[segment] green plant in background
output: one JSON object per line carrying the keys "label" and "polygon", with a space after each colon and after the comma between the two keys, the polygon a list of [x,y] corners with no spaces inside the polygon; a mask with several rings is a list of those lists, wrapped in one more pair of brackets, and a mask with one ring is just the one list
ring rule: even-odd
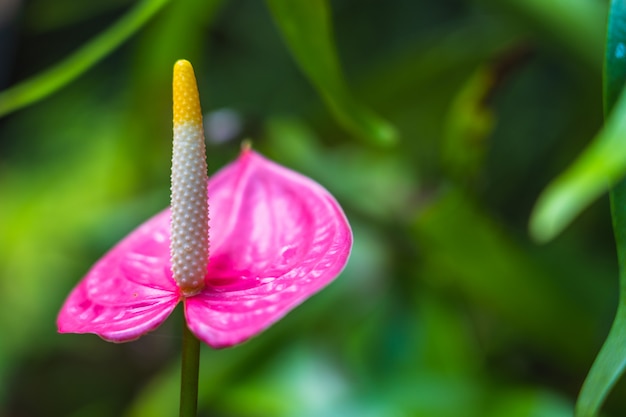
{"label": "green plant in background", "polygon": [[169,0],[143,0],[114,25],[61,62],[44,72],[5,91],[0,94],[0,116],[4,115],[42,99],[61,88],[84,72],[105,57],[142,27],[145,23],[165,6]]}
{"label": "green plant in background", "polygon": [[622,151],[626,150],[623,139],[626,132],[626,95],[624,87],[626,72],[624,65],[626,61],[626,3],[613,0],[609,12],[603,81],[604,109],[607,122],[603,135],[599,137],[590,149],[586,150],[582,158],[592,161],[591,166],[586,169],[588,177],[592,176],[608,178],[611,184],[611,208],[619,268],[620,294],[616,317],[608,337],[593,366],[583,386],[576,406],[576,415],[581,417],[594,416],[598,414],[601,405],[626,366],[626,312],[625,308],[626,294],[626,213],[626,182],[623,178],[626,171],[626,161],[622,156]]}
{"label": "green plant in background", "polygon": [[[235,348],[217,352],[201,349],[200,413],[243,416],[396,415],[435,416],[572,416],[579,387],[613,316],[615,262],[608,217],[601,205],[592,206],[564,233],[547,245],[537,247],[527,236],[528,217],[541,189],[577,155],[590,136],[598,140],[541,196],[531,219],[531,234],[542,241],[554,237],[585,207],[621,175],[621,159],[612,144],[618,141],[620,99],[601,128],[600,83],[606,4],[595,1],[476,0],[366,2],[199,1],[92,2],[80,8],[71,1],[57,1],[51,15],[48,0],[31,0],[14,23],[20,41],[13,66],[16,83],[0,94],[0,225],[0,331],[0,372],[0,414],[165,416],[177,413],[178,343],[167,326],[131,345],[110,346],[89,338],[57,337],[50,323],[67,291],[99,256],[137,224],[167,204],[166,173],[162,165],[170,132],[170,64],[181,55],[195,62],[209,121],[224,108],[238,115],[240,122],[230,141],[208,144],[210,173],[233,158],[243,137],[254,136],[256,150],[325,184],[344,206],[353,226],[356,246],[342,279],[256,339]],[[624,414],[623,386],[617,384],[605,407],[608,416]],[[596,400],[606,395],[609,385],[592,383]],[[22,81],[57,59],[61,66]],[[40,53],[39,36],[47,36],[47,53]],[[43,23],[41,15],[58,19],[54,25]],[[80,52],[61,59],[71,48]],[[61,378],[82,384],[59,384]]]}

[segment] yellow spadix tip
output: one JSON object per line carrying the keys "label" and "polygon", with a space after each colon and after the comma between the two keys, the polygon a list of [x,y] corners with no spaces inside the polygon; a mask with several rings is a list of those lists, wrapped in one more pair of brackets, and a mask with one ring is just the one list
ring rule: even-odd
{"label": "yellow spadix tip", "polygon": [[173,122],[175,126],[185,123],[191,123],[202,126],[202,116],[196,79],[193,68],[190,62],[186,60],[179,60],[174,64],[173,87]]}

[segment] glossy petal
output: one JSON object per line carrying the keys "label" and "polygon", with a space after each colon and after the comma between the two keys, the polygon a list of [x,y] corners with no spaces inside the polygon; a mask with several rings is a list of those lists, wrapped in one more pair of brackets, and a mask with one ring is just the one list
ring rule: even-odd
{"label": "glossy petal", "polygon": [[[209,180],[208,190],[211,213],[210,228],[211,255],[207,269],[206,286],[201,293],[185,299],[185,313],[189,327],[201,340],[214,347],[230,346],[244,341],[268,327],[300,303],[333,280],[345,266],[351,248],[352,238],[350,227],[339,205],[323,187],[309,179],[274,163],[250,150],[244,150],[238,160],[223,169]],[[172,277],[169,247],[170,235],[170,213],[167,209],[146,222],[123,240],[101,259],[72,292],[64,304],[57,320],[58,330],[63,333],[94,333],[105,339],[119,342],[132,340],[157,327],[171,312],[182,297]]]}
{"label": "glossy petal", "polygon": [[146,222],[129,235],[97,262],[88,274],[70,294],[61,310],[57,320],[58,330],[62,333],[94,333],[107,340],[119,342],[132,340],[154,329],[164,321],[174,308],[179,300],[178,289],[172,278],[169,254],[169,211],[164,211]]}
{"label": "glossy petal", "polygon": [[282,317],[289,311],[333,280],[344,267],[350,251],[352,239],[350,227],[339,205],[327,191],[312,180],[278,165],[251,151],[244,151],[239,160],[211,179],[209,186],[211,213],[211,254],[207,277],[207,285],[201,293],[185,300],[185,312],[190,329],[203,341],[214,347],[230,346],[241,342],[260,332]]}

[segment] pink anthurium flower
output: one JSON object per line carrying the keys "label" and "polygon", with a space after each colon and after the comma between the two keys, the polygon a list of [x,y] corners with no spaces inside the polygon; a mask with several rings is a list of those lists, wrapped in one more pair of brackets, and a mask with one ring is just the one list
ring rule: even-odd
{"label": "pink anthurium flower", "polygon": [[[101,258],[68,296],[56,320],[60,333],[94,333],[109,341],[122,342],[133,340],[159,326],[170,314],[178,303],[182,301],[188,327],[199,339],[216,348],[238,344],[259,333],[334,279],[346,264],[352,241],[351,231],[343,211],[333,197],[321,186],[310,179],[270,161],[245,146],[238,159],[201,184],[202,193],[194,196],[194,189],[177,189],[173,168],[172,208],[159,213],[132,232]],[[204,150],[199,103],[192,69],[187,61],[179,61],[175,68],[174,95],[174,167],[177,159],[177,134],[185,140],[191,137],[200,148],[184,148],[181,155],[192,160],[197,153]],[[185,170],[195,163],[182,160],[183,171],[182,182],[184,186],[199,181]],[[200,278],[184,278],[193,269],[200,269]],[[206,220],[206,193],[209,197],[211,220]],[[206,171],[206,162],[198,162],[196,171]],[[177,89],[181,100],[192,100],[177,106]],[[174,205],[177,191],[183,204]],[[177,87],[177,68],[181,81]],[[211,249],[208,255],[209,235]],[[199,133],[202,140],[195,140]]]}

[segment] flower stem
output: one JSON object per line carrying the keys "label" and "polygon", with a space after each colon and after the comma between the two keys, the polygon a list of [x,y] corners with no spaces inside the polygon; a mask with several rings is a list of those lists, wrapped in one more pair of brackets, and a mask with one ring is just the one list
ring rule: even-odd
{"label": "flower stem", "polygon": [[180,406],[180,417],[196,417],[197,413],[198,385],[199,365],[199,357],[200,345],[199,341],[189,329],[185,321],[183,324],[182,358],[181,369],[181,383]]}

